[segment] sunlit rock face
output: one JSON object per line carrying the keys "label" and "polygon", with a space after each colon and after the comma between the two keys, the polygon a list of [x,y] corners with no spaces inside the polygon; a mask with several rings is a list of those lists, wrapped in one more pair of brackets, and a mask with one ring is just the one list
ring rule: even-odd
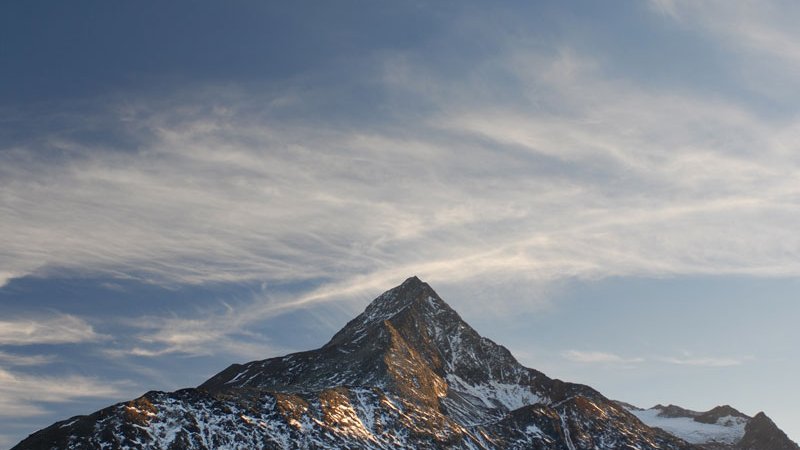
{"label": "sunlit rock face", "polygon": [[[797,449],[781,445],[779,431],[766,416],[751,418],[724,408],[689,417],[700,427],[716,426],[729,417],[736,428],[728,441],[701,441],[647,423],[653,413],[609,400],[592,388],[549,378],[540,372],[521,366],[507,349],[479,335],[425,283],[414,276],[380,296],[320,349],[229,367],[196,388],[167,393],[151,391],[138,399],[57,423],[30,436],[14,449],[243,449],[339,448],[502,449],[780,449]],[[675,409],[669,419],[686,419],[684,410]]]}

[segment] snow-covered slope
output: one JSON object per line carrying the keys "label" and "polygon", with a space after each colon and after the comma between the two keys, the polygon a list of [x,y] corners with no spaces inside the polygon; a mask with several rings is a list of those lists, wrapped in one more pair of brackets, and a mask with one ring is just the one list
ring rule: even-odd
{"label": "snow-covered slope", "polygon": [[[137,399],[57,423],[30,436],[14,449],[280,449],[289,448],[554,449],[697,449],[675,430],[671,433],[645,424],[651,417],[613,402],[588,386],[563,382],[520,365],[507,349],[479,335],[426,284],[414,277],[381,295],[320,349],[230,366],[195,389],[186,389],[171,393],[150,392]],[[766,424],[758,430],[770,433]]]}
{"label": "snow-covered slope", "polygon": [[745,426],[750,418],[740,413],[723,415],[712,421],[706,421],[698,420],[698,417],[703,417],[701,413],[680,416],[664,414],[664,409],[658,406],[647,410],[630,410],[636,417],[649,426],[660,428],[691,443],[698,444],[720,443],[729,445],[738,443],[745,434]]}
{"label": "snow-covered slope", "polygon": [[661,429],[688,442],[707,449],[786,450],[798,450],[798,445],[793,442],[762,412],[751,418],[728,405],[718,406],[706,412],[693,411],[674,405],[658,405],[646,410],[621,402],[617,402],[648,426]]}

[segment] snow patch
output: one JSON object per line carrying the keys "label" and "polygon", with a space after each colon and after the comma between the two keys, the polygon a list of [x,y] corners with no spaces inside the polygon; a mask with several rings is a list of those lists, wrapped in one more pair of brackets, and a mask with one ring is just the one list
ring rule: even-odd
{"label": "snow patch", "polygon": [[660,409],[638,410],[628,409],[631,413],[648,426],[660,428],[693,444],[719,443],[724,444],[734,444],[740,441],[745,433],[745,426],[748,419],[740,417],[729,416],[721,417],[715,424],[708,424],[696,421],[689,417],[659,417]]}
{"label": "snow patch", "polygon": [[501,407],[510,411],[518,409],[524,406],[535,404],[541,402],[541,397],[532,392],[529,387],[524,386],[517,384],[511,384],[501,383],[491,379],[487,384],[470,384],[456,375],[452,374],[448,374],[446,378],[450,388],[480,400],[484,406],[491,408],[496,408]]}

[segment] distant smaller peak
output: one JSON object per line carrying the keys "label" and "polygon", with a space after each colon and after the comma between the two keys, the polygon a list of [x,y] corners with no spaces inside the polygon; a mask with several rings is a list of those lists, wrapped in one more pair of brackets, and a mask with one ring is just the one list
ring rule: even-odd
{"label": "distant smaller peak", "polygon": [[711,424],[718,423],[723,418],[729,418],[731,417],[743,419],[750,419],[750,417],[742,413],[729,405],[720,405],[722,406],[717,406],[708,411],[702,413],[693,419],[697,422]]}
{"label": "distant smaller peak", "polygon": [[652,408],[660,411],[658,415],[661,417],[671,418],[684,417],[694,417],[699,415],[700,413],[690,410],[681,407],[676,405],[670,404],[667,407],[660,404]]}
{"label": "distant smaller peak", "polygon": [[750,418],[744,414],[731,406],[726,404],[726,405],[717,406],[706,413],[707,414],[714,413],[714,414],[735,416],[738,417],[745,417]]}
{"label": "distant smaller peak", "polygon": [[764,412],[758,412],[752,419],[748,421],[745,427],[745,435],[738,444],[740,448],[757,448],[775,450],[800,450],[800,447],[794,442],[781,430],[777,426]]}
{"label": "distant smaller peak", "polygon": [[762,411],[760,411],[754,416],[753,417],[753,421],[769,423],[773,423],[771,419]]}
{"label": "distant smaller peak", "polygon": [[643,409],[630,403],[618,400],[615,400],[614,402],[626,409],[630,411],[643,411]]}

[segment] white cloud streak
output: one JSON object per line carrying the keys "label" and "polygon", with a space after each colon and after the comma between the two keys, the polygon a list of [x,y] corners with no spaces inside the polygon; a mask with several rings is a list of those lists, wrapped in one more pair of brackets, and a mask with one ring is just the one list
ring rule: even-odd
{"label": "white cloud streak", "polygon": [[0,345],[60,344],[93,342],[104,338],[104,336],[97,334],[89,323],[78,317],[66,314],[47,317],[6,319],[0,321]]}
{"label": "white cloud streak", "polygon": [[41,415],[47,413],[45,403],[62,403],[84,398],[110,398],[122,396],[123,392],[120,388],[126,384],[77,375],[70,375],[62,377],[31,375],[10,371],[0,368],[0,417],[21,417]]}
{"label": "white cloud streak", "polygon": [[588,351],[570,350],[563,353],[562,356],[566,359],[574,362],[585,363],[618,364],[628,364],[644,362],[645,358],[627,358],[611,353],[595,351]]}
{"label": "white cloud streak", "polygon": [[8,366],[37,366],[49,364],[57,360],[54,355],[22,355],[0,351],[0,364]]}
{"label": "white cloud streak", "polygon": [[113,356],[157,357],[178,354],[193,356],[224,355],[235,355],[241,358],[260,359],[267,356],[287,353],[292,350],[276,346],[261,334],[249,331],[246,327],[264,319],[264,315],[253,315],[252,308],[246,308],[239,314],[204,314],[202,318],[177,318],[141,317],[127,322],[126,325],[142,331],[135,336],[134,346],[127,348],[108,349],[106,353]]}
{"label": "white cloud streak", "polygon": [[745,360],[738,358],[714,357],[663,357],[658,359],[659,361],[671,364],[679,365],[703,367],[724,367],[737,366],[743,364]]}
{"label": "white cloud streak", "polygon": [[624,357],[614,353],[598,351],[583,351],[574,349],[562,352],[562,357],[570,361],[585,364],[628,365],[638,363],[653,362],[687,366],[704,367],[724,367],[737,366],[743,364],[748,358],[721,357],[711,356],[698,357],[686,354],[681,356]]}

